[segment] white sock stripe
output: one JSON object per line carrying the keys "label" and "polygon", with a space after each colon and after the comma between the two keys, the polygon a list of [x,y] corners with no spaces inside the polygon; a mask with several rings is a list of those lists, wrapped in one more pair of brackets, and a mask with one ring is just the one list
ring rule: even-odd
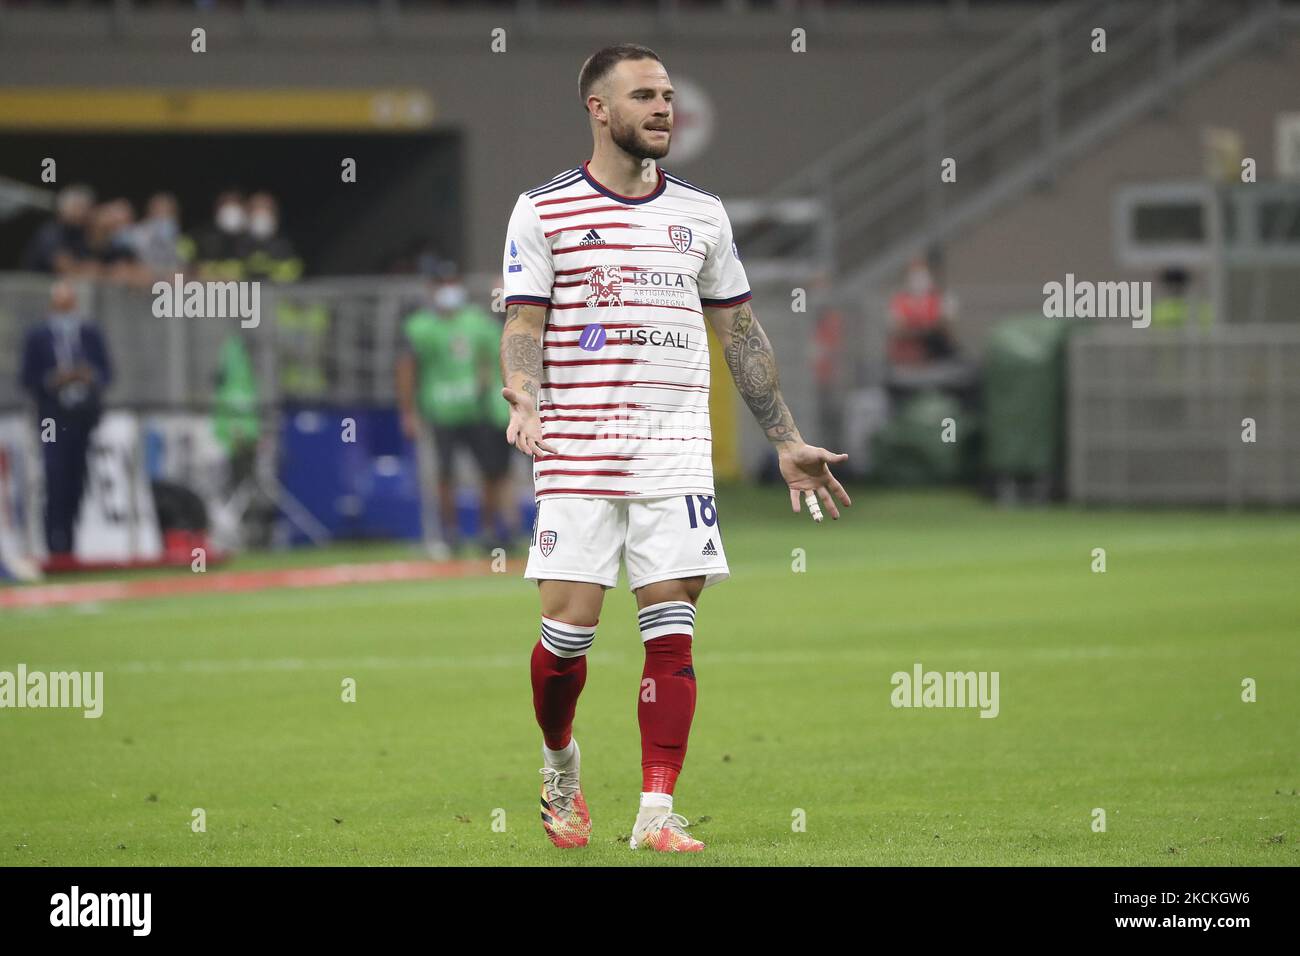
{"label": "white sock stripe", "polygon": [[693,610],[688,610],[691,605],[683,605],[675,607],[666,607],[661,611],[657,611],[653,614],[639,614],[637,620],[653,620],[657,618],[662,618],[664,614],[679,614],[683,617],[694,618],[695,614]]}
{"label": "white sock stripe", "polygon": [[594,636],[596,625],[588,626],[576,625],[550,619],[541,615],[542,626],[549,629],[553,632],[566,636],[572,636],[581,637]]}
{"label": "white sock stripe", "polygon": [[577,657],[586,654],[594,642],[595,626],[586,627],[558,622],[543,616],[541,616],[540,639],[543,647],[557,656],[567,658]]}
{"label": "white sock stripe", "polygon": [[595,639],[579,640],[574,640],[558,637],[542,629],[540,637],[546,643],[572,650],[584,650],[590,647],[593,643]]}
{"label": "white sock stripe", "polygon": [[595,630],[591,629],[586,631],[576,631],[559,628],[554,627],[543,620],[540,628],[548,633],[572,640],[587,640],[594,637]]}
{"label": "white sock stripe", "polygon": [[677,619],[683,619],[694,622],[695,614],[688,614],[682,611],[667,611],[648,617],[639,619],[640,626],[647,626],[670,618]]}
{"label": "white sock stripe", "polygon": [[688,626],[693,626],[694,622],[693,618],[680,615],[674,615],[656,619],[655,621],[642,624],[640,629],[643,631],[655,627],[671,624],[682,624]]}
{"label": "white sock stripe", "polygon": [[553,652],[562,651],[570,653],[585,653],[592,647],[591,643],[574,645],[556,643],[553,639],[543,634],[540,638],[542,644]]}
{"label": "white sock stripe", "polygon": [[684,634],[693,640],[693,625],[684,623],[669,623],[661,625],[654,625],[641,630],[641,639],[643,643],[658,638],[674,634]]}
{"label": "white sock stripe", "polygon": [[574,649],[564,648],[556,645],[552,645],[544,633],[540,639],[543,647],[551,653],[558,657],[565,658],[573,658],[583,656],[588,652],[590,646]]}
{"label": "white sock stripe", "polygon": [[639,626],[643,643],[672,634],[685,634],[693,640],[696,607],[689,602],[681,601],[668,601],[646,607],[639,612]]}
{"label": "white sock stripe", "polygon": [[645,621],[667,613],[679,611],[694,617],[697,608],[689,602],[677,601],[669,601],[647,607],[638,612],[639,621]]}
{"label": "white sock stripe", "polygon": [[681,625],[669,625],[658,629],[642,631],[641,635],[641,639],[643,643],[666,636],[677,634],[683,634],[693,640],[693,628]]}

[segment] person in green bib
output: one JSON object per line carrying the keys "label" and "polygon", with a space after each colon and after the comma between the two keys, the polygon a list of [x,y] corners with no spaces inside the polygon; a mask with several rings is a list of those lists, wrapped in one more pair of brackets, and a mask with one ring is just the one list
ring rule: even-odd
{"label": "person in green bib", "polygon": [[1188,272],[1180,266],[1165,268],[1161,275],[1160,289],[1152,310],[1151,319],[1155,328],[1179,329],[1196,325],[1204,331],[1213,325],[1213,314],[1209,303],[1202,299],[1198,300],[1189,295],[1190,278]]}
{"label": "person in green bib", "polygon": [[483,476],[481,542],[488,550],[503,546],[508,552],[517,529],[505,522],[511,447],[505,443],[504,435],[510,407],[499,395],[497,366],[501,328],[488,312],[469,301],[455,265],[445,261],[435,269],[428,306],[409,315],[403,324],[404,348],[397,367],[397,391],[403,434],[414,442],[426,425],[431,429],[436,449],[438,502],[444,540],[453,550],[460,547],[459,525],[456,519],[453,464],[456,448],[470,452]]}

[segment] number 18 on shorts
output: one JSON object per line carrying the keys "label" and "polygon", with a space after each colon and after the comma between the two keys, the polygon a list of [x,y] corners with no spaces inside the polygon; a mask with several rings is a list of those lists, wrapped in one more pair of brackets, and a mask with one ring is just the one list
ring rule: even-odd
{"label": "number 18 on shorts", "polygon": [[539,500],[525,578],[587,581],[607,587],[616,587],[621,557],[626,563],[629,587],[633,590],[658,581],[704,575],[706,588],[729,577],[716,501],[714,495],[690,494],[658,498],[635,499],[546,497]]}

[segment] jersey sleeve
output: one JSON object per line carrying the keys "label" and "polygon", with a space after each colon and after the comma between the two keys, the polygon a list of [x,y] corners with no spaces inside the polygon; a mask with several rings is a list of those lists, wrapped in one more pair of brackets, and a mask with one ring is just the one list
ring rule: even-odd
{"label": "jersey sleeve", "polygon": [[711,251],[699,273],[699,293],[702,307],[727,307],[737,305],[752,298],[747,278],[739,257],[728,215],[723,207],[719,204],[720,234],[718,242]]}
{"label": "jersey sleeve", "polygon": [[550,247],[536,209],[527,195],[520,195],[510,219],[504,251],[503,266],[505,305],[522,304],[549,306],[554,276],[554,266]]}

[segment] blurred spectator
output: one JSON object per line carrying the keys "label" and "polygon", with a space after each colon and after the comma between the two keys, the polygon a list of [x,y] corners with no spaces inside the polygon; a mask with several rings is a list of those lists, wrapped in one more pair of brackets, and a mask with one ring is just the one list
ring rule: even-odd
{"label": "blurred spectator", "polygon": [[[276,330],[277,369],[281,394],[295,400],[316,401],[327,390],[330,370],[335,358],[330,340],[331,314],[325,302],[295,293],[275,298],[274,310]],[[243,279],[281,283],[297,282],[303,275],[303,265],[289,239],[280,234],[278,201],[269,192],[259,192],[250,196],[246,204],[247,228],[236,244],[240,263],[240,274]]]}
{"label": "blurred spectator", "polygon": [[180,234],[180,209],[175,195],[161,191],[148,198],[145,218],[136,224],[134,208],[127,199],[117,199],[95,206],[95,194],[88,186],[74,185],[61,190],[56,201],[56,217],[43,225],[27,244],[20,267],[27,271],[100,278],[119,283],[144,284],[188,270],[201,279],[222,280],[260,279],[278,282],[294,282],[301,278],[305,267],[292,242],[281,233],[278,200],[268,192],[257,192],[246,199],[239,190],[229,189],[219,194],[214,202],[211,222],[188,235]]}
{"label": "blurred spectator", "polygon": [[237,280],[242,278],[243,262],[242,240],[249,224],[242,192],[232,189],[220,193],[214,202],[212,222],[196,232],[193,237],[182,237],[179,247],[181,257],[205,280]]}
{"label": "blurred spectator", "polygon": [[[516,450],[505,438],[510,417],[511,405],[501,394],[500,345],[505,319],[504,311],[496,316],[482,310],[477,310],[488,324],[488,336],[480,370],[482,378],[483,430],[486,511],[500,516],[501,526],[485,521],[492,532],[498,536],[498,544],[509,551],[512,540],[524,530],[515,526],[510,506],[512,499],[510,465]],[[499,277],[494,288],[504,288],[504,277]]]}
{"label": "blurred spectator", "polygon": [[240,246],[244,277],[251,279],[265,279],[277,282],[295,282],[303,275],[303,265],[289,239],[280,234],[278,202],[269,192],[259,192],[250,197],[247,204],[248,230]]}
{"label": "blurred spectator", "polygon": [[892,326],[889,344],[890,361],[897,365],[919,364],[954,357],[956,350],[951,337],[950,324],[955,308],[953,301],[938,288],[926,259],[918,257],[908,267],[903,288],[889,302]]}
{"label": "blurred spectator", "polygon": [[82,274],[94,271],[87,245],[87,231],[95,200],[94,192],[85,185],[69,185],[57,194],[55,218],[43,225],[29,243],[23,255],[22,268],[27,271],[67,275]]}
{"label": "blurred spectator", "polygon": [[262,425],[258,402],[258,387],[252,359],[241,337],[232,333],[222,344],[218,358],[213,413],[214,433],[226,456],[227,468],[225,492],[230,503],[243,502],[241,524],[243,543],[260,548],[271,543],[277,510],[273,501],[260,491],[256,478],[260,437]]}
{"label": "blurred spectator", "polygon": [[1212,310],[1208,302],[1189,295],[1189,275],[1185,269],[1176,266],[1165,269],[1161,275],[1160,286],[1152,311],[1152,324],[1159,328],[1180,328],[1188,325],[1190,320],[1195,316],[1201,328],[1208,328],[1213,322]]}
{"label": "blurred spectator", "polygon": [[180,248],[179,208],[175,195],[159,191],[150,198],[146,207],[146,217],[131,231],[130,242],[139,260],[149,271],[152,278],[169,278],[181,270],[182,260]]}
{"label": "blurred spectator", "polygon": [[90,258],[97,265],[96,276],[109,281],[133,284],[147,284],[150,279],[149,271],[140,262],[133,243],[134,211],[127,199],[116,199],[99,205],[93,212],[87,242]]}
{"label": "blurred spectator", "polygon": [[90,435],[101,417],[103,392],[111,380],[111,370],[106,343],[98,327],[83,316],[74,287],[68,281],[59,281],[52,287],[47,321],[25,333],[20,383],[35,401],[38,427],[41,434],[46,491],[45,533],[50,556],[70,554],[74,548],[75,526],[85,483]]}
{"label": "blurred spectator", "polygon": [[813,339],[813,369],[816,388],[819,425],[819,434],[826,436],[826,440],[838,444],[842,433],[842,410],[848,384],[844,366],[844,350],[843,317],[841,312],[827,295],[831,287],[829,277],[823,274],[815,278],[813,284],[816,321]]}
{"label": "blurred spectator", "polygon": [[386,274],[423,275],[431,275],[439,263],[444,257],[440,255],[436,246],[428,237],[412,240],[404,246],[398,255],[391,259],[386,269]]}
{"label": "blurred spectator", "polygon": [[228,491],[232,493],[253,473],[257,443],[261,429],[256,378],[248,350],[239,336],[230,334],[222,344],[218,359],[216,387],[213,415],[214,434],[226,453],[230,465]]}
{"label": "blurred spectator", "polygon": [[453,550],[460,545],[455,506],[453,465],[455,449],[463,448],[474,457],[484,477],[482,530],[494,540],[486,545],[508,547],[512,530],[500,524],[508,483],[509,451],[499,413],[484,394],[489,390],[499,393],[498,355],[501,329],[485,310],[467,301],[466,291],[453,264],[444,262],[430,284],[430,306],[412,313],[404,324],[405,349],[397,365],[397,391],[403,432],[409,440],[418,440],[425,422],[431,427],[436,450],[439,507],[444,539]]}

